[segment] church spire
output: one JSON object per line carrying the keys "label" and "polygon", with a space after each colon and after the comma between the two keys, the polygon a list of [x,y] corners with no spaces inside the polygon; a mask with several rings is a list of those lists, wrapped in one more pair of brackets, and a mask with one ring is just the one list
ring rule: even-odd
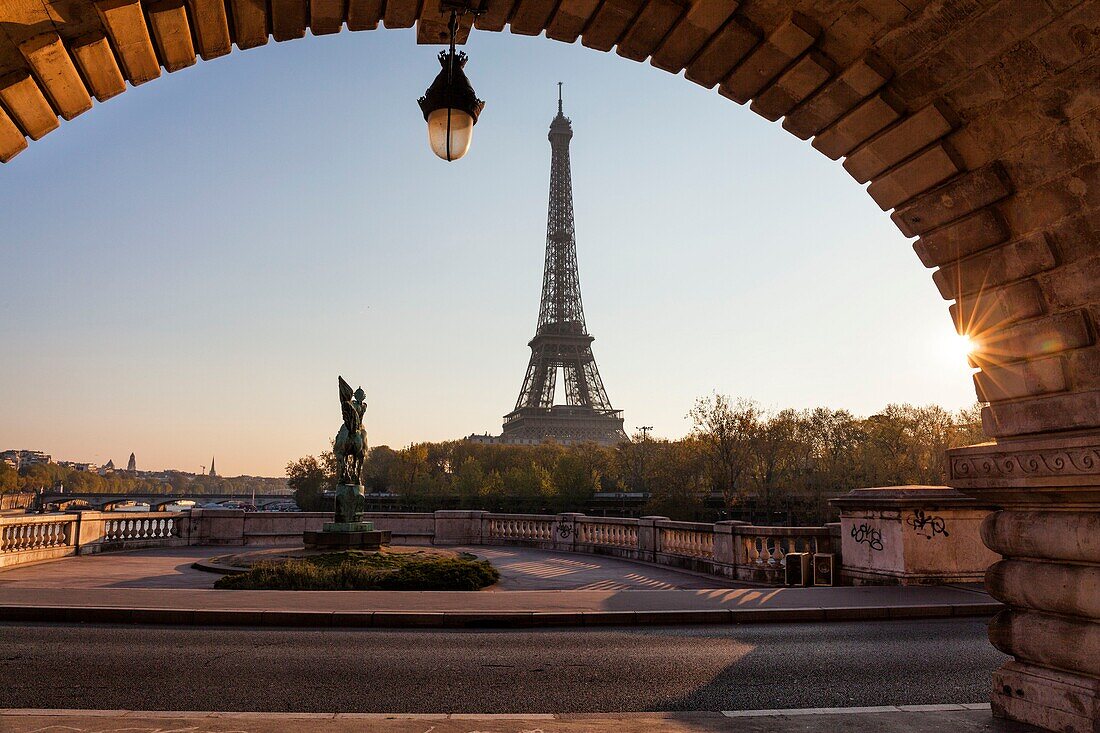
{"label": "church spire", "polygon": [[210,465],[209,476],[213,477],[217,475],[216,473],[214,460],[214,456],[212,456]]}

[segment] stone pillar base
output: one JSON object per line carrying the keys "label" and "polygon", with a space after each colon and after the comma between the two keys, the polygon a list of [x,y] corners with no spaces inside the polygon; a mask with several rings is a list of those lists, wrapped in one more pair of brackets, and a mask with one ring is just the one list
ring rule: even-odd
{"label": "stone pillar base", "polygon": [[994,716],[1031,724],[1051,731],[1072,731],[1076,733],[1100,733],[1100,680],[1062,672],[1014,661],[1005,664],[994,673],[991,703]]}

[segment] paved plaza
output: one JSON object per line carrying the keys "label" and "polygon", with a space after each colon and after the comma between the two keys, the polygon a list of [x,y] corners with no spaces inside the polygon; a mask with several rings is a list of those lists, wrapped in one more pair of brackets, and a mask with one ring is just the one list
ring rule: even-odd
{"label": "paved plaza", "polygon": [[[746,588],[747,584],[595,555],[555,552],[529,548],[476,546],[448,548],[471,553],[491,562],[501,572],[501,580],[489,591],[538,590],[585,590],[590,591]],[[210,589],[219,575],[192,568],[194,562],[242,551],[247,548],[197,546],[87,555],[0,572],[0,588],[147,588]]]}
{"label": "paved plaza", "polygon": [[215,574],[194,569],[191,563],[230,553],[236,548],[192,547],[82,556],[0,572],[0,620],[16,621],[37,620],[193,624],[336,626],[537,626],[602,624],[711,623],[834,620],[992,615],[1000,606],[975,586],[790,588],[737,585],[716,578],[597,556],[518,548],[469,547],[501,569],[502,582],[483,592],[445,591],[230,591],[213,589]]}

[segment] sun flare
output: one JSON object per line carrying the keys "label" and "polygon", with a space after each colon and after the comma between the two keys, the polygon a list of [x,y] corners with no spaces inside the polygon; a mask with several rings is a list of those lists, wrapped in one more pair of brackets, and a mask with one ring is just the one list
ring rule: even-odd
{"label": "sun flare", "polygon": [[977,345],[967,334],[960,334],[955,336],[953,346],[954,356],[965,359],[970,356],[972,352],[976,349]]}

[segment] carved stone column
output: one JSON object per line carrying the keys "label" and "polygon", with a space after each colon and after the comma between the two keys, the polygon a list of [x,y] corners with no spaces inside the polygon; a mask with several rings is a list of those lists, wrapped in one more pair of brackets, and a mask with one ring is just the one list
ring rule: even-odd
{"label": "carved stone column", "polygon": [[1000,650],[1014,657],[994,674],[992,697],[994,715],[1061,731],[1100,732],[1100,434],[1081,434],[1037,439],[1016,439],[953,450],[948,453],[948,484],[999,508],[984,521],[981,534],[987,546],[1004,557],[986,572],[988,592],[1009,606],[990,622],[990,641]]}

